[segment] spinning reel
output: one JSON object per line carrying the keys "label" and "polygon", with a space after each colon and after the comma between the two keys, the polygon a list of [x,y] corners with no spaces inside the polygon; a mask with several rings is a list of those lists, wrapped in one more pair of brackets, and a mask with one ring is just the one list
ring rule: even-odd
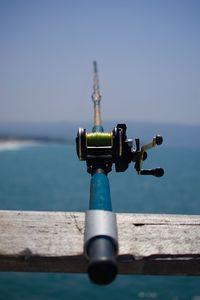
{"label": "spinning reel", "polygon": [[97,132],[87,133],[85,129],[79,127],[78,133],[76,139],[76,146],[77,154],[80,160],[86,161],[88,173],[93,174],[95,170],[99,168],[103,169],[106,174],[112,170],[112,164],[115,164],[115,168],[116,172],[124,172],[128,167],[131,162],[135,163],[134,167],[138,174],[139,175],[152,175],[158,177],[164,176],[164,171],[162,168],[148,169],[142,169],[143,162],[147,157],[147,153],[146,151],[156,146],[162,144],[163,140],[162,136],[158,135],[149,143],[142,146],[140,146],[140,139],[136,138],[135,141],[135,148],[133,145],[133,139],[127,139],[126,132],[127,127],[126,124],[119,124],[109,133],[101,132]]}

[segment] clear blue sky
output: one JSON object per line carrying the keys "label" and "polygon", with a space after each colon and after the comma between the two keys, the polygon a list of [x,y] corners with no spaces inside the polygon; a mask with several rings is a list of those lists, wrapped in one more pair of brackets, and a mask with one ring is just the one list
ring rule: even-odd
{"label": "clear blue sky", "polygon": [[99,69],[100,85],[102,96],[102,108],[103,120],[123,121],[128,120],[136,120],[175,123],[200,124],[200,1],[190,0],[158,0],[103,0],[99,1],[91,0],[0,0],[0,121],[81,121],[92,119],[92,104],[91,100],[92,86],[92,61],[97,59]]}

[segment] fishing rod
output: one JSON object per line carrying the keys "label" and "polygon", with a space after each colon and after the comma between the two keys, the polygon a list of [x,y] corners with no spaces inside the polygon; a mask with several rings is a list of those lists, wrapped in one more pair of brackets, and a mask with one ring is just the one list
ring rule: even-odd
{"label": "fishing rod", "polygon": [[88,273],[90,280],[94,283],[102,285],[111,283],[116,277],[118,270],[117,265],[118,241],[116,215],[112,210],[112,206],[108,176],[112,169],[114,163],[116,172],[125,172],[131,162],[135,163],[135,169],[139,175],[152,175],[158,177],[164,176],[164,171],[162,168],[150,169],[142,169],[143,162],[147,157],[147,150],[162,144],[163,140],[162,136],[158,135],[154,137],[150,143],[140,146],[140,139],[136,138],[134,144],[132,139],[128,139],[126,135],[126,124],[119,124],[110,132],[105,132],[102,125],[100,105],[101,99],[97,66],[96,60],[93,64],[94,73],[92,98],[94,106],[94,122],[92,132],[87,133],[85,128],[79,128],[76,139],[76,148],[78,157],[82,161],[86,161],[87,171],[91,175],[89,209],[86,213],[85,222],[84,245],[84,253],[88,261]]}

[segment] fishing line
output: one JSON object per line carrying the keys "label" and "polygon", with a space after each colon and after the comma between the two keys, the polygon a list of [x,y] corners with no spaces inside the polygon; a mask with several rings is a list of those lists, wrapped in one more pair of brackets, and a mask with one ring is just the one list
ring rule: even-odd
{"label": "fishing line", "polygon": [[108,146],[112,147],[113,145],[113,134],[111,133],[98,132],[95,132],[91,133],[87,133],[86,136],[86,144],[88,147],[97,146]]}

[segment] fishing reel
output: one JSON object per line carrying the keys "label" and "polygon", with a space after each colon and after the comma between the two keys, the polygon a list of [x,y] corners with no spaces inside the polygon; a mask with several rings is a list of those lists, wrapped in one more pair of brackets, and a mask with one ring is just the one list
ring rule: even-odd
{"label": "fishing reel", "polygon": [[140,147],[140,139],[136,138],[135,141],[135,147],[133,147],[133,139],[127,139],[126,132],[127,127],[126,124],[119,124],[109,133],[101,132],[97,132],[87,133],[85,129],[79,128],[76,139],[76,146],[77,154],[80,160],[86,161],[87,165],[87,169],[90,174],[99,167],[104,169],[105,173],[110,172],[112,168],[112,164],[115,164],[115,168],[116,172],[124,172],[128,167],[131,162],[135,162],[135,169],[139,175],[152,175],[158,177],[164,176],[164,171],[162,168],[148,169],[142,169],[143,162],[147,157],[147,150],[151,149],[157,145],[161,145],[163,141],[162,136],[158,135],[149,143]]}

